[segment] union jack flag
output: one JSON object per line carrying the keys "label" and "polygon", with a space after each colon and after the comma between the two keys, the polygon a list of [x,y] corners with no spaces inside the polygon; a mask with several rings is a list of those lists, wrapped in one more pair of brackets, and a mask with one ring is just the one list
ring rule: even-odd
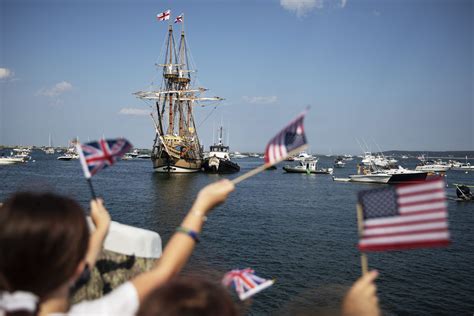
{"label": "union jack flag", "polygon": [[180,14],[182,15],[177,16],[175,19],[174,23],[179,23],[183,22],[184,14]]}
{"label": "union jack flag", "polygon": [[229,272],[225,274],[222,280],[222,284],[227,287],[228,286],[233,285],[240,299],[244,300],[274,284],[275,280],[267,280],[259,277],[254,274],[255,272],[253,269],[248,268],[240,270],[236,269]]}
{"label": "union jack flag", "polygon": [[275,136],[269,142],[266,147],[265,154],[265,163],[270,164],[275,164],[283,160],[288,156],[290,152],[298,149],[302,150],[307,143],[306,138],[304,131],[303,121],[306,114],[308,110],[306,110],[291,122],[282,130]]}
{"label": "union jack flag", "polygon": [[101,139],[101,140],[84,144],[77,143],[76,145],[85,177],[88,179],[96,173],[110,165],[113,165],[118,159],[131,150],[132,146],[130,142],[123,138],[116,139]]}
{"label": "union jack flag", "polygon": [[157,14],[157,17],[158,21],[162,21],[169,20],[171,12],[171,10],[167,10],[161,13]]}

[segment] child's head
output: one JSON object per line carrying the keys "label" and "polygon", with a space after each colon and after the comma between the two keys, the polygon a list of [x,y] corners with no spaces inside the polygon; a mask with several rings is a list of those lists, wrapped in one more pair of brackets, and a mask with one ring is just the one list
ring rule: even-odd
{"label": "child's head", "polygon": [[157,315],[176,316],[188,316],[199,315],[216,316],[227,315],[231,316],[238,315],[237,310],[231,298],[226,289],[220,286],[204,280],[195,278],[178,278],[157,289],[148,296],[141,306],[137,314],[139,316]]}
{"label": "child's head", "polygon": [[18,291],[31,292],[43,300],[54,291],[67,283],[72,283],[82,264],[88,247],[89,233],[83,209],[74,200],[49,193],[17,193],[7,200],[0,208],[0,291],[13,292]]}

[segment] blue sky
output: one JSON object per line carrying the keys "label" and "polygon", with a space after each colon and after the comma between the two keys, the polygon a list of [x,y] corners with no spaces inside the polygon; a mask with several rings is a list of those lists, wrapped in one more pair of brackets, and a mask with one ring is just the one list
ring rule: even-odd
{"label": "blue sky", "polygon": [[241,151],[263,151],[267,141],[307,105],[312,106],[305,122],[311,153],[361,153],[358,141],[364,140],[372,148],[418,150],[474,150],[473,77],[473,2],[456,0],[432,1],[279,0],[227,1],[55,0],[0,0],[0,144],[46,145],[51,132],[55,145],[63,145],[77,135],[81,140],[125,136],[138,148],[151,148],[155,130],[148,115],[148,106],[133,96],[133,92],[144,89],[159,75],[154,65],[158,60],[167,29],[167,23],[156,21],[155,14],[171,8],[173,17],[184,12],[188,44],[197,67],[199,84],[209,89],[208,96],[218,95],[226,99],[221,105],[196,108],[196,121],[201,142],[207,147],[212,141],[213,129],[222,121],[228,131],[231,149]]}

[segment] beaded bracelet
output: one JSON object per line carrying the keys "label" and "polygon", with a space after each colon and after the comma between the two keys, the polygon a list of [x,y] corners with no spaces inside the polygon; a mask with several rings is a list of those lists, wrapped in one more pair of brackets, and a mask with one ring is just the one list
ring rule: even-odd
{"label": "beaded bracelet", "polygon": [[196,243],[200,243],[199,234],[195,231],[185,227],[180,226],[176,228],[176,232],[184,233],[185,234],[192,238]]}

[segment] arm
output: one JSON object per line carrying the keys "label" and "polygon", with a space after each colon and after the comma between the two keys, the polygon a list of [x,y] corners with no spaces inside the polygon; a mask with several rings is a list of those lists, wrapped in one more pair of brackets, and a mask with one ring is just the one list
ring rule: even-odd
{"label": "arm", "polygon": [[[147,272],[143,273],[131,280],[137,291],[140,303],[147,295],[156,288],[165,283],[178,273],[187,262],[195,246],[195,242],[191,237],[181,233],[175,233],[170,240],[165,248],[161,257],[157,262],[154,268]],[[199,233],[202,228],[205,216],[216,206],[225,201],[228,195],[234,188],[234,184],[228,180],[222,180],[204,187],[199,193],[193,205],[181,224],[181,226],[192,230]]]}
{"label": "arm", "polygon": [[90,237],[88,250],[85,258],[86,262],[91,270],[93,268],[102,249],[103,243],[107,234],[110,225],[111,219],[110,215],[104,206],[102,199],[96,199],[90,201],[91,211],[91,218],[95,226],[95,230]]}
{"label": "arm", "polygon": [[345,296],[342,307],[342,316],[377,316],[381,314],[378,302],[378,298],[376,292],[376,286],[374,282],[378,275],[378,271],[370,271],[357,280]]}

